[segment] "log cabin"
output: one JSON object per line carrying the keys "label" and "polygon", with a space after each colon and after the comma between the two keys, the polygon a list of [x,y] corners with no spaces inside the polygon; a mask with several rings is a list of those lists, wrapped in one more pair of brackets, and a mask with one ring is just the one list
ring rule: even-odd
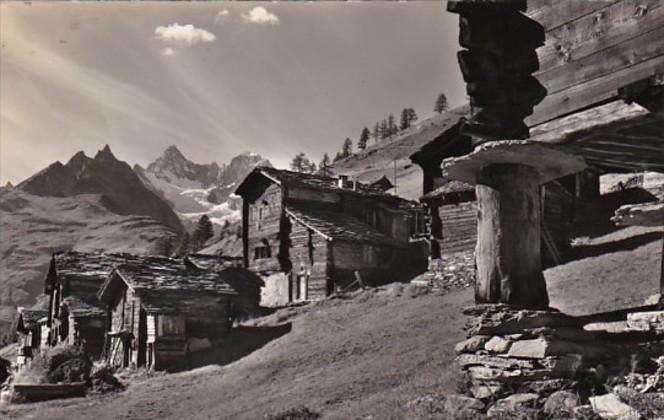
{"label": "log cabin", "polygon": [[47,345],[54,345],[61,343],[82,345],[93,358],[98,358],[102,352],[104,340],[104,328],[105,314],[102,303],[97,300],[97,292],[103,283],[112,271],[115,265],[136,257],[125,254],[103,254],[68,251],[53,254],[46,279],[44,293],[49,296],[48,316],[43,331]]}
{"label": "log cabin", "polygon": [[193,352],[215,346],[230,331],[234,318],[233,299],[238,293],[214,271],[184,269],[180,261],[167,258],[150,257],[117,265],[98,291],[98,299],[104,303],[106,319],[106,339],[104,357],[107,362],[116,367],[142,366],[157,370],[168,370],[182,365]]}
{"label": "log cabin", "polygon": [[243,253],[245,266],[260,275],[266,281],[262,293],[262,306],[280,306],[290,302],[321,299],[355,283],[372,284],[401,280],[426,269],[427,251],[425,243],[413,239],[423,228],[423,213],[419,204],[386,193],[380,188],[352,181],[343,176],[336,178],[288,171],[265,167],[258,167],[246,177],[235,193],[243,198]]}
{"label": "log cabin", "polygon": [[47,317],[48,313],[46,310],[31,309],[20,307],[18,309],[18,319],[16,331],[17,333],[17,353],[16,366],[19,368],[29,362],[39,350],[42,342],[41,335],[41,327],[39,321],[43,318]]}

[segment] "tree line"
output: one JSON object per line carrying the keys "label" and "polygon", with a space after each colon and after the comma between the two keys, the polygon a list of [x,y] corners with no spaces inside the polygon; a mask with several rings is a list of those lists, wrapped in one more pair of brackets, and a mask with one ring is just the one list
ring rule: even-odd
{"label": "tree line", "polygon": [[[404,108],[401,112],[400,118],[398,124],[393,114],[390,114],[385,118],[375,123],[371,131],[366,125],[362,130],[356,144],[358,152],[366,149],[370,140],[373,139],[375,143],[389,138],[402,132],[413,126],[418,119],[417,115],[414,108]],[[331,175],[329,168],[333,163],[347,158],[353,155],[353,142],[348,136],[342,143],[341,150],[336,153],[332,159],[326,151],[318,165],[317,165],[302,152],[298,153],[293,159],[290,164],[290,169],[297,172],[308,173],[318,173],[322,175]],[[437,98],[434,105],[433,110],[439,114],[448,110],[448,104],[446,94],[440,93]]]}

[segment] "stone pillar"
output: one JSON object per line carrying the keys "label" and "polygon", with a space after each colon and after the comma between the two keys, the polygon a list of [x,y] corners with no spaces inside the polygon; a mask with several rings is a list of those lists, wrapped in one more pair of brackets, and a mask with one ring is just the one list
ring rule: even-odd
{"label": "stone pillar", "polygon": [[477,176],[476,191],[478,203],[478,239],[476,251],[477,267],[477,277],[475,289],[475,298],[477,303],[506,303],[516,306],[539,308],[547,308],[549,302],[544,279],[541,268],[540,243],[540,225],[539,174],[537,170],[531,167],[519,164],[491,164],[480,170]]}

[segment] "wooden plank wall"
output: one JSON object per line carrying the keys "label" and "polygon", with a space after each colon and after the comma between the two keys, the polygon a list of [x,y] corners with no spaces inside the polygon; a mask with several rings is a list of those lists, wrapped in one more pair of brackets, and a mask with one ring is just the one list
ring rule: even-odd
{"label": "wooden plank wall", "polygon": [[[280,265],[277,257],[279,249],[279,237],[280,225],[282,214],[282,194],[279,186],[271,184],[255,202],[249,205],[247,220],[248,220],[247,226],[248,232],[247,238],[248,246],[248,268],[256,272],[274,272],[280,270]],[[267,241],[271,249],[271,258],[254,259],[254,251],[256,247],[263,246],[263,240]],[[264,217],[258,223],[259,208]]]}
{"label": "wooden plank wall", "polygon": [[439,213],[442,223],[442,240],[439,241],[440,244],[441,254],[447,254],[464,251],[474,250],[476,244],[477,232],[477,206],[476,201],[458,203],[439,206]]}
{"label": "wooden plank wall", "polygon": [[290,236],[291,247],[289,250],[289,256],[292,264],[295,281],[297,274],[303,271],[309,274],[307,289],[307,299],[312,300],[325,298],[327,294],[328,274],[328,252],[327,241],[318,234],[307,228],[300,223],[294,221]]}
{"label": "wooden plank wall", "polygon": [[531,126],[616,98],[618,88],[664,71],[664,3],[660,0],[615,0],[597,1],[575,0],[558,1],[550,0],[530,0],[527,14],[544,26],[546,33],[545,45],[537,50],[541,68],[535,75],[548,91],[547,97],[536,107],[534,113],[525,121]]}

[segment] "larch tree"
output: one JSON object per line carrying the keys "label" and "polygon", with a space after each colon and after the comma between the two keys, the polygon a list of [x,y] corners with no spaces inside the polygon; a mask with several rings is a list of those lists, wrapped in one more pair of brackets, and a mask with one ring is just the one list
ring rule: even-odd
{"label": "larch tree", "polygon": [[344,159],[345,158],[350,157],[352,154],[352,142],[350,138],[346,138],[342,146],[342,150],[341,153]]}
{"label": "larch tree", "polygon": [[438,113],[442,113],[448,109],[448,103],[446,95],[442,92],[438,97],[435,103],[434,107],[434,111]]}
{"label": "larch tree", "polygon": [[370,132],[368,128],[364,127],[361,133],[360,137],[358,141],[357,146],[359,150],[365,150],[367,146],[367,144],[370,138]]}

